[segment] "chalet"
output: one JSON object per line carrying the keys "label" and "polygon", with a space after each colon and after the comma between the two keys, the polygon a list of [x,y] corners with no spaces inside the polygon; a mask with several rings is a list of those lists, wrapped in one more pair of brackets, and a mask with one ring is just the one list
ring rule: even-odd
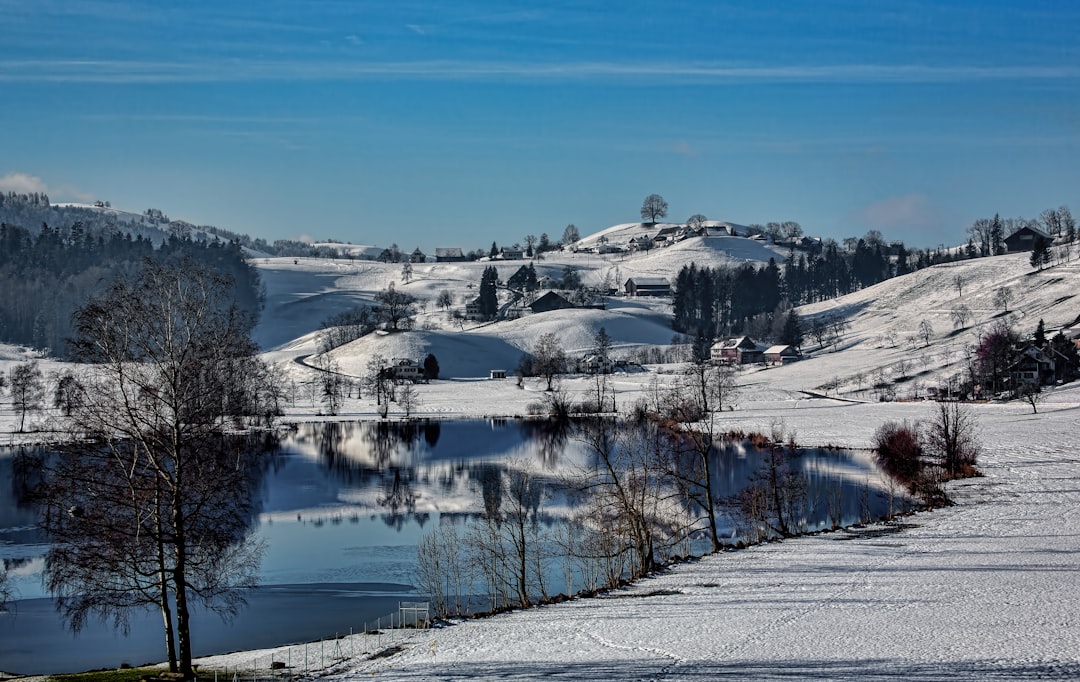
{"label": "chalet", "polygon": [[619,253],[623,251],[622,247],[615,244],[611,244],[607,242],[602,242],[595,245],[592,249],[593,252],[599,254],[606,254]]}
{"label": "chalet", "polygon": [[716,364],[749,364],[762,360],[764,349],[747,336],[743,336],[718,342],[713,345],[710,350],[710,360]]}
{"label": "chalet", "polygon": [[522,260],[524,257],[524,251],[519,248],[501,248],[499,252],[498,257],[503,260]]}
{"label": "chalet", "polygon": [[647,250],[652,246],[652,242],[647,234],[639,237],[633,237],[628,241],[627,246],[628,250],[632,251],[643,250]]}
{"label": "chalet", "polygon": [[788,239],[782,239],[775,241],[776,246],[805,252],[814,255],[821,253],[823,246],[820,238],[801,236]]}
{"label": "chalet", "polygon": [[469,319],[478,319],[482,318],[481,309],[480,298],[476,296],[476,298],[466,303],[465,315]]}
{"label": "chalet", "polygon": [[535,268],[530,264],[520,267],[507,281],[507,286],[512,289],[525,290],[535,290],[539,285],[536,276]]}
{"label": "chalet", "polygon": [[529,306],[533,313],[546,312],[554,310],[575,308],[576,306],[564,297],[552,291],[549,291],[532,302]]}
{"label": "chalet", "polygon": [[393,359],[386,371],[394,381],[405,381],[418,382],[424,380],[424,369],[419,363],[411,359]]}
{"label": "chalet", "polygon": [[1029,251],[1034,250],[1037,238],[1042,238],[1048,246],[1052,243],[1053,239],[1050,235],[1037,228],[1026,225],[1004,239],[1004,243],[1009,253]]}
{"label": "chalet", "polygon": [[774,345],[763,351],[763,359],[766,363],[783,365],[800,360],[801,356],[797,349],[789,345]]}
{"label": "chalet", "polygon": [[1023,386],[1039,386],[1050,383],[1055,379],[1055,355],[1050,349],[1041,349],[1033,345],[1027,345],[1019,353],[1016,359],[1009,368],[1009,374],[1012,386],[1017,389]]}
{"label": "chalet", "polygon": [[466,260],[465,256],[461,248],[457,247],[436,247],[436,262],[462,262]]}
{"label": "chalet", "polygon": [[730,236],[735,237],[747,234],[747,227],[723,221],[706,221],[703,225],[707,231],[707,236]]}
{"label": "chalet", "polygon": [[671,287],[669,281],[665,278],[658,278],[637,277],[627,279],[624,286],[625,293],[629,296],[667,296],[671,295]]}
{"label": "chalet", "polygon": [[677,225],[660,229],[652,240],[654,245],[659,246],[665,246],[675,241],[680,229]]}
{"label": "chalet", "polygon": [[583,356],[576,361],[576,369],[578,373],[591,374],[608,374],[612,372],[614,366],[610,358],[595,353],[591,353]]}

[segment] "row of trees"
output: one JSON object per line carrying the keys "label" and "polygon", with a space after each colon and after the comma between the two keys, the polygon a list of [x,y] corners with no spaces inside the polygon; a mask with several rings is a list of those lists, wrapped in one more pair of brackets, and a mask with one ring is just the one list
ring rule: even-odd
{"label": "row of trees", "polygon": [[[551,596],[550,576],[555,562],[562,562],[568,595],[577,579],[585,593],[648,574],[674,555],[686,553],[690,533],[703,533],[715,552],[727,542],[719,533],[723,516],[741,518],[740,537],[752,540],[789,536],[804,531],[809,507],[825,503],[831,523],[838,526],[844,517],[839,490],[826,491],[828,500],[813,500],[806,481],[789,464],[796,451],[794,434],[777,421],[768,435],[720,432],[718,413],[738,399],[737,370],[694,362],[674,383],[662,387],[658,382],[641,402],[619,417],[583,419],[567,429],[590,453],[586,464],[570,467],[558,476],[540,473],[524,462],[515,462],[505,474],[494,469],[477,479],[483,510],[463,534],[448,524],[423,539],[418,550],[420,584],[441,614],[462,612],[476,582],[485,585],[493,606],[527,606]],[[977,424],[969,411],[955,403],[936,403],[921,432],[913,437],[919,448],[914,469],[893,424],[883,426],[877,444],[883,468],[928,505],[944,504],[941,481],[973,474],[978,453]],[[729,439],[757,444],[763,451],[752,484],[735,499],[723,499],[717,495],[717,450]],[[558,496],[575,512],[566,524],[554,524],[545,515],[542,503]]]}
{"label": "row of trees", "polygon": [[67,228],[54,228],[43,224],[35,236],[22,227],[1,223],[0,228],[0,288],[6,293],[0,300],[0,341],[45,349],[62,356],[69,354],[65,341],[73,335],[72,314],[91,296],[102,292],[116,279],[136,272],[145,258],[178,262],[187,259],[229,274],[235,282],[238,305],[250,313],[257,313],[262,303],[262,291],[257,272],[245,260],[239,243],[203,242],[173,236],[165,240],[156,249],[150,240],[118,232],[106,233],[87,229],[78,222]]}

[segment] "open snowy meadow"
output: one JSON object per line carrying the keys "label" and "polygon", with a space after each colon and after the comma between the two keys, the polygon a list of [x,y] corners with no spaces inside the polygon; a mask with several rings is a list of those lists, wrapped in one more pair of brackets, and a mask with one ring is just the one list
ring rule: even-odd
{"label": "open snowy meadow", "polygon": [[[368,639],[338,649],[346,653],[303,663],[293,647],[202,658],[201,668],[269,674],[272,661],[289,662],[288,673],[320,679],[452,680],[457,679],[675,680],[744,679],[999,680],[1080,678],[1080,461],[1080,388],[1071,383],[1050,389],[1036,411],[1021,401],[976,403],[981,477],[948,484],[954,506],[866,526],[729,551],[670,566],[658,574],[602,596],[397,634],[376,656]],[[930,267],[835,300],[799,308],[805,319],[831,313],[848,321],[843,334],[822,347],[807,339],[807,359],[789,365],[743,369],[735,409],[721,413],[720,428],[767,432],[778,424],[801,445],[869,448],[874,431],[886,421],[929,419],[926,389],[963,370],[963,352],[991,323],[1004,318],[1025,335],[1043,318],[1049,331],[1075,324],[1080,264],[1068,262],[1035,273],[1022,254]],[[588,350],[601,326],[612,337],[615,356],[671,343],[670,302],[614,296],[604,310],[560,310],[492,324],[457,321],[431,303],[439,292],[449,289],[458,308],[474,291],[485,263],[416,263],[409,282],[401,281],[400,266],[348,260],[259,258],[254,261],[266,285],[267,307],[254,337],[293,385],[284,421],[377,419],[375,400],[348,396],[332,418],[308,385],[315,381],[319,322],[344,308],[367,301],[391,283],[429,302],[420,304],[414,332],[368,334],[328,353],[342,374],[360,379],[371,356],[421,359],[430,352],[438,357],[441,379],[418,386],[412,417],[437,418],[529,415],[544,398],[543,381],[511,377],[520,357],[542,333],[555,332],[572,358]],[[722,251],[711,237],[628,258],[606,259],[590,254],[556,254],[537,264],[537,271],[554,277],[569,265],[589,284],[676,272],[681,264],[769,258],[769,254]],[[612,375],[619,410],[678,375],[680,364],[648,365]],[[875,374],[895,381],[898,402],[880,402],[868,385]],[[559,384],[576,401],[588,395],[594,381],[588,376],[567,376]],[[7,404],[0,408],[0,427],[17,443],[14,411]],[[972,311],[973,321],[958,329],[949,314],[961,302]],[[993,305],[993,292],[1010,286],[1014,303],[1006,312]],[[9,347],[0,359],[3,372],[29,354]],[[31,420],[39,434],[49,431],[49,410]],[[922,319],[933,324],[932,339],[914,338]],[[499,263],[502,280],[521,265]],[[493,369],[505,369],[511,379],[488,379]],[[732,240],[742,248],[765,249],[747,240]],[[390,406],[389,418],[404,418],[399,405]],[[62,363],[41,360],[47,374]]]}

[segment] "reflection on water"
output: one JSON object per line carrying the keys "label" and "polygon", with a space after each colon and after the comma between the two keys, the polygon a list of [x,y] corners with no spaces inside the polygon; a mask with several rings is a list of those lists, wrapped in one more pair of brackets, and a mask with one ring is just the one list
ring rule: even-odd
{"label": "reflection on water", "polygon": [[[416,585],[416,548],[420,537],[437,525],[451,523],[460,526],[482,515],[495,516],[503,503],[500,493],[509,473],[527,464],[540,487],[533,512],[547,527],[564,521],[580,509],[581,500],[565,492],[560,477],[578,468],[591,466],[592,454],[572,429],[542,421],[500,420],[304,423],[283,437],[277,450],[265,455],[254,503],[256,534],[268,544],[259,573],[262,585],[287,585],[313,614],[326,613],[326,636],[358,625],[331,603],[336,598],[320,586],[348,584]],[[807,527],[830,526],[837,515],[846,524],[885,512],[888,503],[881,491],[880,479],[867,453],[801,451],[787,463],[805,479]],[[13,449],[0,450],[0,557],[16,578],[15,585],[22,600],[41,597],[40,572],[45,540],[35,528],[36,511],[25,504],[25,492],[36,484],[33,470],[17,470]],[[86,664],[71,669],[117,664],[127,640],[111,635],[105,639],[89,636],[74,641],[56,620],[37,629],[12,627],[10,614],[0,616],[0,664],[10,659],[17,645],[24,661],[58,647],[79,654]],[[717,473],[713,485],[716,498],[731,501],[720,518],[722,531],[730,539],[744,523],[734,502],[760,472],[763,454],[743,443],[727,443],[713,454]],[[258,628],[262,647],[267,629],[276,629],[278,642],[293,641],[286,613],[270,616],[241,620],[236,629]],[[200,642],[204,653],[216,646],[243,647],[249,639],[216,635],[213,642]]]}

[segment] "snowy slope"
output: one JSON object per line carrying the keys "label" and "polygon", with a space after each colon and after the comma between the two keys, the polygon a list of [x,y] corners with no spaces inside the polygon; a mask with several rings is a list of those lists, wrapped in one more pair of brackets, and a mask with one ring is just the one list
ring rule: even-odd
{"label": "snowy slope", "polygon": [[[1077,679],[1080,675],[1080,632],[1075,619],[1080,610],[1080,536],[1070,530],[1080,521],[1077,463],[1073,450],[1080,407],[1080,388],[1058,392],[1037,416],[1018,406],[976,406],[985,450],[980,467],[986,476],[951,486],[957,506],[903,518],[899,522],[806,537],[702,558],[597,599],[579,600],[382,640],[401,649],[377,659],[363,653],[308,666],[319,679],[604,680],[806,679],[823,680],[952,680]],[[886,419],[916,419],[927,416],[925,404],[837,404],[783,414],[802,440],[865,447],[875,427]],[[203,659],[204,668],[267,669],[271,660],[292,660],[296,674],[303,671],[299,647]],[[375,640],[358,634],[343,651],[374,651]],[[775,411],[750,410],[743,416],[750,421],[775,418]]]}

